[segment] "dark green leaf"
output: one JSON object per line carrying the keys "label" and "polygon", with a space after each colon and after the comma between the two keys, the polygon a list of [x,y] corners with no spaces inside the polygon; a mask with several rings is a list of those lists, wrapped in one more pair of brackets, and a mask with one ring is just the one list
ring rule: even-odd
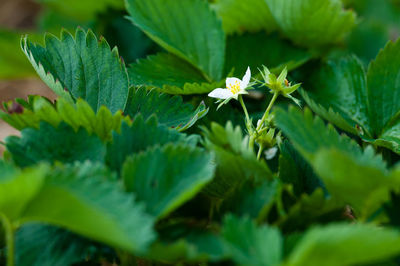
{"label": "dark green leaf", "polygon": [[229,73],[234,68],[236,75],[243,75],[249,65],[254,75],[257,73],[257,68],[261,69],[263,65],[267,66],[272,72],[279,72],[286,66],[290,70],[294,69],[305,63],[311,58],[311,54],[307,50],[296,47],[281,38],[276,34],[272,34],[268,35],[264,32],[261,32],[253,34],[248,34],[236,35],[228,37],[227,41],[225,73]]}
{"label": "dark green leaf", "polygon": [[193,197],[212,179],[214,171],[214,166],[212,163],[212,156],[203,150],[195,147],[181,144],[175,146],[170,143],[162,147],[156,147],[147,151],[128,158],[124,164],[122,175],[127,190],[135,192],[139,200],[146,202],[148,212],[160,218],[166,215]]}
{"label": "dark green leaf", "polygon": [[217,166],[214,180],[204,189],[204,192],[210,196],[220,198],[225,198],[237,188],[241,184],[247,180],[252,179],[258,182],[264,180],[268,180],[272,179],[272,174],[265,162],[257,160],[253,150],[248,147],[248,137],[243,137],[242,130],[238,127],[234,128],[232,123],[228,122],[225,128],[218,124],[214,123],[211,124],[211,129],[202,128],[205,139],[204,146],[216,155],[215,161]]}
{"label": "dark green leaf", "polygon": [[57,94],[61,96],[67,97],[67,90],[75,99],[80,98],[85,99],[96,112],[102,104],[107,106],[112,113],[124,109],[128,95],[128,88],[129,84],[127,72],[125,66],[120,59],[116,48],[111,51],[109,45],[103,38],[98,41],[95,35],[90,31],[86,32],[81,29],[77,29],[75,38],[65,30],[61,32],[61,38],[59,39],[52,35],[47,34],[45,38],[45,47],[31,43],[28,38],[24,38],[21,43],[23,49],[28,58],[39,75],[48,86]]}
{"label": "dark green leaf", "polygon": [[85,261],[91,255],[91,251],[94,247],[93,243],[85,239],[67,231],[59,228],[44,225],[34,224],[24,226],[16,232],[16,255],[16,266],[23,266],[27,265],[34,266],[72,265],[74,263]]}
{"label": "dark green leaf", "polygon": [[218,81],[222,78],[222,74],[224,62],[225,40],[225,35],[222,28],[221,22],[217,19],[216,15],[210,8],[207,1],[199,0],[180,1],[172,0],[127,0],[126,5],[130,18],[134,24],[140,28],[151,38],[165,49],[190,63],[202,71],[209,81],[213,80]]}
{"label": "dark green leaf", "polygon": [[41,122],[39,129],[27,128],[21,131],[21,138],[15,136],[11,136],[6,139],[6,146],[14,162],[21,167],[32,165],[42,161],[53,162],[59,161],[66,163],[89,160],[103,162],[106,152],[106,147],[97,136],[90,136],[85,129],[82,128],[77,131],[64,123],[62,123],[56,128],[45,122]]}
{"label": "dark green leaf", "polygon": [[170,142],[178,143],[179,142],[184,142],[189,143],[194,138],[187,138],[185,134],[180,133],[174,129],[170,129],[164,125],[159,125],[155,116],[151,116],[146,122],[140,114],[134,118],[132,125],[125,123],[122,124],[120,133],[114,132],[113,135],[113,139],[112,143],[108,144],[107,151],[107,162],[111,169],[120,170],[127,156],[132,154],[141,152],[156,145],[163,145]]}
{"label": "dark green leaf", "polygon": [[181,96],[174,96],[172,97],[168,95],[160,93],[155,90],[148,91],[144,88],[140,88],[136,89],[131,87],[127,105],[125,110],[125,114],[134,117],[140,113],[145,120],[154,114],[157,116],[159,123],[169,127],[173,127],[181,131],[185,130],[194,125],[195,122],[207,114],[208,110],[203,102],[195,109],[191,104],[183,103]]}

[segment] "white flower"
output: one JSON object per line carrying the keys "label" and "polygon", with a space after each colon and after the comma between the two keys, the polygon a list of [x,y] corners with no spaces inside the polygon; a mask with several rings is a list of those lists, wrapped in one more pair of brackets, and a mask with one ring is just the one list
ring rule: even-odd
{"label": "white flower", "polygon": [[218,88],[214,90],[208,94],[209,97],[216,98],[221,100],[225,100],[224,103],[228,101],[233,98],[238,101],[238,96],[242,94],[249,94],[246,90],[249,86],[250,81],[251,77],[251,72],[249,67],[248,66],[246,73],[243,78],[242,80],[233,77],[229,78],[226,79],[226,89]]}

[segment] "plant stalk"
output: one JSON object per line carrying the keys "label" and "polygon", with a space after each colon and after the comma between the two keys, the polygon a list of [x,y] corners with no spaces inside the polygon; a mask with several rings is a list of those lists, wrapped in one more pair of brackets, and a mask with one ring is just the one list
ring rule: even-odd
{"label": "plant stalk", "polygon": [[244,111],[246,118],[246,125],[249,121],[250,123],[250,120],[248,112],[243,100],[242,95],[238,95],[240,96],[238,98],[241,105]]}
{"label": "plant stalk", "polygon": [[262,118],[260,123],[259,124],[256,129],[256,132],[258,132],[261,128],[266,119],[267,118],[272,107],[279,95],[279,93],[275,92],[272,99],[271,100]]}
{"label": "plant stalk", "polygon": [[10,221],[5,215],[0,213],[0,220],[3,226],[6,236],[7,257],[7,266],[13,266],[15,265],[14,252],[15,243],[14,236],[14,230],[12,225]]}

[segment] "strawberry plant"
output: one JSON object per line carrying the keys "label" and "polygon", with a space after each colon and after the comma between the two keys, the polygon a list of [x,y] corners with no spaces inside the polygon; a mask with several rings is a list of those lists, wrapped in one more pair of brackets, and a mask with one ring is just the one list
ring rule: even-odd
{"label": "strawberry plant", "polygon": [[58,96],[55,101],[36,95],[4,103],[0,118],[20,132],[19,136],[10,136],[0,143],[5,149],[0,165],[0,265],[42,265],[376,265],[398,265],[400,261],[400,100],[400,52],[399,1],[315,0],[166,0],[84,1],[38,0],[43,9],[37,28],[19,39],[20,33],[0,28],[0,77],[4,79],[37,76]]}

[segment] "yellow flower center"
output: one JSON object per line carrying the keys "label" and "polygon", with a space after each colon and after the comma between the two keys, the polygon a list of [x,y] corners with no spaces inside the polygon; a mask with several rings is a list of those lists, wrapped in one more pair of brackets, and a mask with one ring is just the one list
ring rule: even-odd
{"label": "yellow flower center", "polygon": [[230,84],[230,86],[228,86],[228,88],[233,94],[237,94],[240,90],[240,83],[237,81],[236,80],[234,84]]}

